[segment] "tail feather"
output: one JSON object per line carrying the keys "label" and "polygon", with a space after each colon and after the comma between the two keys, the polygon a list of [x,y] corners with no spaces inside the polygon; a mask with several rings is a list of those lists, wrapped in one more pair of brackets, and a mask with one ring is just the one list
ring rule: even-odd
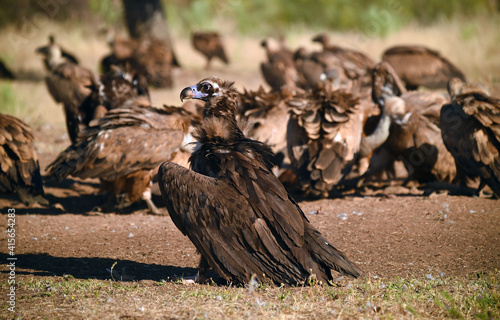
{"label": "tail feather", "polygon": [[363,274],[357,265],[347,259],[345,255],[334,247],[320,235],[318,231],[311,228],[305,232],[305,240],[311,248],[313,257],[321,263],[326,265],[330,268],[335,270],[343,274],[347,274],[356,278]]}

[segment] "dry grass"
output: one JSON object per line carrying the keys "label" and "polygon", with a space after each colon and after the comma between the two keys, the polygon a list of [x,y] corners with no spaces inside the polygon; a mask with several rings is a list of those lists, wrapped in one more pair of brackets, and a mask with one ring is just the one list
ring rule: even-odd
{"label": "dry grass", "polygon": [[[287,287],[242,287],[207,285],[196,285],[188,286],[173,282],[142,281],[138,282],[119,282],[95,280],[77,280],[70,277],[46,277],[42,279],[30,279],[26,277],[18,283],[15,319],[60,319],[65,318],[106,319],[229,319],[321,319],[328,318],[341,319],[364,318],[392,319],[405,318],[436,318],[493,319],[500,316],[500,272],[496,272],[459,278],[445,277],[434,279],[397,279],[393,281],[385,281],[375,277],[345,282],[339,286]],[[0,307],[2,318],[12,317],[5,302]],[[4,281],[1,286],[2,295],[7,293],[7,285]]]}

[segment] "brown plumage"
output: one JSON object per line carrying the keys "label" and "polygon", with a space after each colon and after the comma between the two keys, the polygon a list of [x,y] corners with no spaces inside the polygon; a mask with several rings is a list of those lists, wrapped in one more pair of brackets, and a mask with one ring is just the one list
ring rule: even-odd
{"label": "brown plumage", "polygon": [[176,64],[172,50],[165,41],[159,39],[148,37],[144,37],[139,39],[125,38],[116,36],[111,43],[112,54],[105,57],[101,62],[101,66],[104,72],[109,71],[111,65],[116,65],[123,69],[128,63],[128,68],[134,69],[136,73],[145,76],[149,84],[158,87],[173,87],[172,69]]}
{"label": "brown plumage", "polygon": [[197,130],[196,137],[200,144],[190,159],[192,170],[167,162],[161,165],[158,173],[161,192],[173,222],[193,243],[201,254],[200,273],[205,272],[207,265],[228,281],[240,283],[249,282],[254,275],[258,281],[290,285],[303,285],[310,276],[325,284],[332,279],[332,270],[355,276],[360,275],[360,270],[328,242],[321,235],[309,222],[300,208],[290,196],[271,170],[270,158],[272,153],[263,143],[246,138],[238,127],[235,114],[239,107],[238,94],[232,83],[211,77],[183,90],[180,99],[201,99],[206,101],[204,120]]}
{"label": "brown plumage", "polygon": [[414,179],[420,182],[442,181],[451,182],[456,173],[453,158],[446,148],[441,137],[439,114],[442,105],[448,102],[447,98],[438,93],[414,91],[406,91],[394,70],[384,61],[376,70],[378,74],[374,81],[373,99],[384,108],[392,108],[390,132],[387,139],[381,147],[390,157],[370,168],[368,175],[390,165],[396,160],[403,161],[409,173],[408,179]]}
{"label": "brown plumage", "polygon": [[296,96],[288,102],[292,109],[287,131],[288,151],[292,166],[298,179],[299,187],[306,195],[314,197],[328,197],[335,186],[348,171],[353,163],[361,141],[365,119],[364,111],[357,98],[350,94],[343,91],[337,91],[328,86],[321,86],[309,92]]}
{"label": "brown plumage", "polygon": [[90,116],[87,111],[81,108],[84,101],[91,93],[90,87],[97,85],[97,80],[93,72],[86,68],[82,67],[67,59],[63,55],[60,47],[57,44],[53,43],[50,45],[38,48],[36,52],[42,55],[44,60],[50,71],[45,80],[48,91],[56,102],[63,103],[68,134],[72,143],[76,142],[79,133],[83,124]]}
{"label": "brown plumage", "polygon": [[382,54],[382,60],[389,62],[403,82],[405,83],[408,90],[416,90],[419,86],[423,86],[434,89],[439,88],[445,88],[449,80],[454,77],[460,78],[465,81],[465,76],[459,69],[437,51],[428,48],[423,46],[415,45],[402,45],[389,48]]}
{"label": "brown plumage", "polygon": [[279,44],[275,39],[268,38],[261,41],[261,46],[264,47],[266,51],[267,61],[261,63],[261,72],[265,80],[272,89],[279,92],[284,86],[294,88],[299,80],[293,57],[293,52]]}
{"label": "brown plumage", "polygon": [[245,90],[241,95],[241,106],[239,110],[240,119],[246,121],[248,128],[247,135],[251,138],[265,143],[270,146],[275,154],[281,153],[285,158],[287,155],[287,140],[286,135],[290,109],[286,103],[293,95],[293,92],[288,92],[282,89],[280,92],[272,91],[266,91],[262,86],[256,91]]}
{"label": "brown plumage", "polygon": [[[332,44],[330,38],[327,34],[319,34],[313,38],[313,41],[320,43],[323,47],[323,51],[332,53],[340,62],[341,67],[337,75],[342,79],[341,83],[345,81],[341,77],[345,77],[348,79],[347,84],[350,87],[345,87],[341,86],[336,88],[343,88],[356,95],[364,95],[363,91],[369,91],[371,87],[371,71],[375,66],[375,62],[363,52],[347,48]],[[336,71],[340,67],[335,67]]]}
{"label": "brown plumage", "polygon": [[[323,53],[317,52],[309,53],[304,47],[300,47],[295,52],[293,57],[298,76],[297,86],[306,89],[316,88],[320,82],[324,82],[328,79],[335,78],[332,82],[341,78],[338,74],[336,69],[330,67],[329,60],[323,59]],[[326,56],[333,56],[329,52]],[[337,85],[336,81],[333,85]]]}
{"label": "brown plumage", "polygon": [[491,97],[481,90],[465,84],[459,78],[455,78],[450,81],[449,92],[452,99],[451,103],[444,105],[441,110],[440,119],[444,143],[455,159],[458,180],[464,187],[469,179],[481,178],[481,183],[477,191],[478,193],[486,183],[492,189],[497,198],[500,198],[500,99]]}
{"label": "brown plumage", "polygon": [[189,124],[189,120],[182,109],[167,108],[163,110],[151,107],[131,106],[110,110],[104,117],[94,120],[90,127],[83,132],[81,140],[66,149],[47,168],[47,178],[58,181],[70,176],[81,178],[99,178],[113,190],[108,205],[112,203],[119,209],[126,207],[141,199],[145,200],[152,213],[159,213],[151,199],[151,179],[154,169],[166,159],[172,159],[180,148]]}
{"label": "brown plumage", "polygon": [[372,59],[362,52],[332,44],[329,36],[323,33],[318,35],[313,38],[313,41],[319,43],[323,46],[323,50],[332,52],[339,55],[345,61],[353,64],[358,70],[353,69],[353,73],[355,71],[360,74],[364,74],[366,72],[370,72],[376,63]]}
{"label": "brown plumage", "polygon": [[38,159],[34,147],[33,142],[34,138],[29,127],[22,121],[12,116],[0,114],[0,193],[7,193],[16,192],[23,203],[31,205],[37,203],[48,205],[48,201],[44,197],[43,183],[40,171]]}
{"label": "brown plumage", "polygon": [[101,75],[97,85],[89,87],[92,92],[83,103],[80,109],[84,111],[87,116],[84,120],[84,124],[87,128],[92,120],[104,116],[110,110],[121,107],[125,107],[133,105],[142,106],[151,106],[149,92],[145,78],[140,75],[136,75],[118,70]]}
{"label": "brown plumage", "polygon": [[192,44],[195,50],[199,52],[204,55],[207,60],[205,69],[209,70],[211,62],[213,58],[218,58],[226,64],[229,64],[229,59],[224,48],[224,44],[221,37],[218,32],[202,31],[198,31],[192,33]]}

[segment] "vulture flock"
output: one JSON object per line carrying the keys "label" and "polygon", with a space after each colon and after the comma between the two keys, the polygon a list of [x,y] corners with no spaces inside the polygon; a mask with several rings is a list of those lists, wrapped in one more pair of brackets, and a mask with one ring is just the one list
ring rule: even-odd
{"label": "vulture flock", "polygon": [[[302,47],[290,50],[283,39],[265,38],[261,43],[266,55],[259,68],[265,83],[256,90],[237,90],[232,80],[211,76],[179,92],[183,106],[153,107],[148,87],[173,87],[172,69],[181,67],[171,47],[163,41],[154,38],[128,39],[116,36],[110,43],[111,53],[102,59],[100,76],[80,65],[75,56],[65,50],[50,35],[48,44],[37,49],[46,69],[46,88],[55,101],[63,105],[69,139],[68,146],[41,173],[30,128],[20,120],[8,115],[0,115],[0,193],[15,192],[24,204],[50,205],[44,195],[43,180],[56,183],[69,177],[100,179],[100,191],[109,197],[97,208],[104,211],[118,211],[144,201],[150,213],[161,214],[159,207],[165,206],[175,224],[193,243],[202,256],[196,281],[204,281],[210,269],[229,282],[246,283],[253,279],[274,284],[301,285],[311,282],[331,283],[335,272],[356,277],[363,272],[318,231],[308,220],[293,197],[320,198],[341,197],[347,192],[362,192],[366,186],[379,180],[401,178],[398,162],[404,166],[403,182],[431,186],[433,181],[445,183],[459,193],[500,198],[500,99],[490,96],[484,88],[468,83],[463,73],[437,51],[418,45],[401,45],[386,49],[378,63],[363,52],[335,45],[325,33],[310,39],[322,47],[315,51]],[[227,64],[231,61],[217,32],[193,32],[192,47],[206,58],[205,70],[209,70],[214,57]],[[164,203],[153,203],[153,183],[157,183]],[[0,76],[13,79],[15,75],[0,63]]]}

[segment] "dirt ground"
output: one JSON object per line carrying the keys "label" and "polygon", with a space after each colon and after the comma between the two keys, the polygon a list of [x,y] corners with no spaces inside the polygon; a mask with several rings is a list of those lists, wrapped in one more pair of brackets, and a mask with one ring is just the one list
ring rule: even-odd
{"label": "dirt ground", "polygon": [[[300,205],[310,220],[328,240],[358,264],[367,275],[389,278],[413,276],[455,276],[492,271],[500,267],[500,201],[482,197],[476,198],[449,195],[445,192],[435,192],[426,197],[418,187],[408,188],[393,185],[381,189],[367,188],[363,194],[351,194],[342,199],[327,199],[312,201],[301,201]],[[96,194],[99,185],[97,180],[68,179],[60,183],[46,186],[46,197],[52,203],[51,207],[27,208],[13,195],[0,197],[1,218],[0,225],[4,231],[7,227],[7,208],[14,208],[16,213],[16,253],[18,273],[27,277],[39,277],[69,274],[77,278],[109,279],[111,266],[116,262],[115,275],[123,280],[167,280],[182,276],[195,274],[199,256],[190,241],[177,230],[164,207],[160,195],[156,194],[153,199],[163,212],[163,216],[148,215],[145,204],[135,206],[122,213],[100,213],[92,210],[106,200],[104,196]],[[7,233],[0,233],[0,261],[7,261]],[[42,153],[41,164],[43,169],[58,153]],[[52,140],[64,146],[64,132],[53,132]]]}

